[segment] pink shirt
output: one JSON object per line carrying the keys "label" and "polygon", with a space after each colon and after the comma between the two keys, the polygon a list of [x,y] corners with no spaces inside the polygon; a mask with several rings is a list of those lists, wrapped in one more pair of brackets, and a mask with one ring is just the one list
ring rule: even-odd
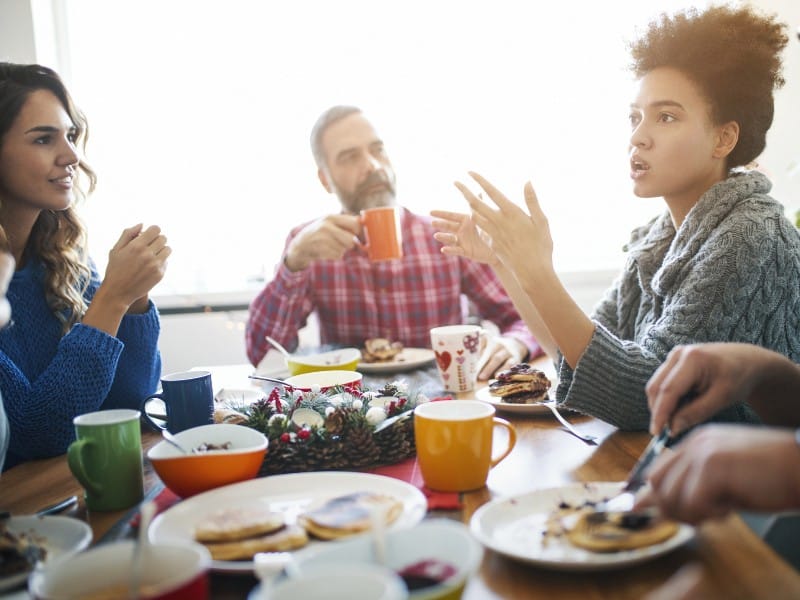
{"label": "pink shirt", "polygon": [[[527,329],[499,281],[489,266],[466,259],[440,254],[440,244],[433,239],[434,232],[429,219],[403,209],[402,226],[404,256],[402,260],[371,263],[360,248],[349,250],[341,260],[317,261],[304,270],[292,274],[281,261],[274,278],[251,303],[246,333],[247,354],[253,364],[258,364],[269,348],[264,336],[269,335],[291,350],[297,347],[297,330],[305,325],[308,315],[316,309],[319,315],[321,343],[361,347],[365,339],[379,337],[401,342],[408,347],[430,347],[429,329],[437,326],[464,323],[467,316],[465,303],[461,301],[462,293],[473,301],[481,317],[495,323],[503,334],[515,337],[525,344],[533,357],[542,353],[541,348]],[[300,230],[301,225],[290,233],[286,246]]]}

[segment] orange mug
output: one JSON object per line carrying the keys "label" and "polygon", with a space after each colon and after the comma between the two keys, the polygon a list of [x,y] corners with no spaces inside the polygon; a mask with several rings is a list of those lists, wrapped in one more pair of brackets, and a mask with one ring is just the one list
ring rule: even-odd
{"label": "orange mug", "polygon": [[[425,485],[432,490],[451,492],[461,492],[478,489],[485,485],[490,468],[495,466],[511,452],[516,442],[516,431],[513,425],[504,419],[495,417],[495,408],[489,404],[475,400],[445,400],[418,405],[414,411],[414,427],[417,458]],[[497,456],[493,456],[493,431],[498,426],[507,429],[508,435],[505,449]]]}
{"label": "orange mug", "polygon": [[370,261],[378,261],[399,259],[403,258],[402,243],[402,236],[400,224],[400,213],[398,207],[379,207],[361,211],[360,218],[361,223],[364,228],[366,244],[360,246],[367,254]]}

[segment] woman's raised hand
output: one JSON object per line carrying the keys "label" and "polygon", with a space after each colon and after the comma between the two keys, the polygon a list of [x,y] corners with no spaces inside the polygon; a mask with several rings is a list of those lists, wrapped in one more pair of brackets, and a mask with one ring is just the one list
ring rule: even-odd
{"label": "woman's raised hand", "polygon": [[115,298],[119,299],[131,307],[139,299],[146,299],[149,292],[165,276],[166,262],[171,253],[171,249],[159,227],[154,225],[144,229],[142,223],[124,230],[116,244],[109,253],[109,260],[102,286]]}
{"label": "woman's raised hand", "polygon": [[526,278],[536,275],[536,270],[542,267],[552,268],[552,255],[553,245],[547,220],[539,205],[536,195],[530,182],[525,185],[524,192],[528,213],[512,202],[486,179],[477,173],[469,172],[470,176],[478,183],[495,206],[491,206],[458,181],[456,185],[472,208],[471,220],[478,230],[484,232],[482,238],[491,242],[486,244],[501,262],[518,277]]}
{"label": "woman's raised hand", "polygon": [[[435,239],[443,244],[442,253],[452,255],[462,256],[478,262],[486,263],[496,267],[499,260],[496,254],[492,249],[492,242],[489,236],[475,226],[470,215],[462,213],[435,210],[430,213],[433,218],[432,225],[437,231],[434,235]],[[457,182],[456,186],[464,192],[462,184]]]}

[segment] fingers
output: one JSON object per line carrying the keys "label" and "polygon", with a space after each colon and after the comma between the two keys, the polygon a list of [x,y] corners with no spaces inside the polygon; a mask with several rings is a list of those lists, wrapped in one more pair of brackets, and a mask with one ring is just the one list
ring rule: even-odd
{"label": "fingers", "polygon": [[470,171],[469,174],[484,190],[487,194],[501,210],[506,210],[516,206],[511,201],[507,199],[503,193],[498,190],[495,186],[478,173]]}
{"label": "fingers", "polygon": [[112,249],[112,251],[117,250],[125,246],[133,240],[136,239],[141,232],[143,227],[142,222],[131,227],[124,229],[118,240]]}
{"label": "fingers", "polygon": [[539,204],[538,198],[530,181],[524,185],[524,194],[527,207],[530,215],[535,221],[546,220],[546,217]]}
{"label": "fingers", "polygon": [[670,424],[675,435],[686,429],[687,425],[685,418],[686,407],[676,411],[680,399],[691,390],[697,390],[700,383],[701,375],[697,361],[687,360],[688,348],[683,346],[676,346],[668,355],[666,360],[656,371],[647,384],[645,388],[651,410],[651,434],[656,435],[665,425]]}

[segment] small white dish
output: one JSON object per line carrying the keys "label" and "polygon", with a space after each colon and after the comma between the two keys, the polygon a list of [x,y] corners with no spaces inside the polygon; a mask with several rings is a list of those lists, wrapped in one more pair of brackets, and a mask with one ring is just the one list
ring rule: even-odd
{"label": "small white dish", "polygon": [[[31,515],[12,517],[7,520],[5,525],[8,531],[16,535],[26,534],[32,536],[44,548],[46,555],[41,564],[45,566],[59,559],[87,548],[91,542],[93,536],[91,528],[84,522],[74,518],[62,516],[48,516],[40,517]],[[27,580],[31,571],[0,577],[0,592],[8,590],[20,585]]]}
{"label": "small white dish", "polygon": [[675,535],[661,543],[638,549],[615,552],[598,553],[574,546],[563,536],[545,538],[542,533],[546,528],[545,523],[562,502],[576,507],[586,501],[598,502],[612,497],[620,492],[624,482],[593,482],[589,483],[576,483],[554,488],[545,489],[492,501],[479,508],[471,517],[470,528],[475,537],[488,548],[513,559],[540,567],[564,571],[597,571],[630,566],[657,558],[681,546],[694,537],[694,528],[683,523]]}

